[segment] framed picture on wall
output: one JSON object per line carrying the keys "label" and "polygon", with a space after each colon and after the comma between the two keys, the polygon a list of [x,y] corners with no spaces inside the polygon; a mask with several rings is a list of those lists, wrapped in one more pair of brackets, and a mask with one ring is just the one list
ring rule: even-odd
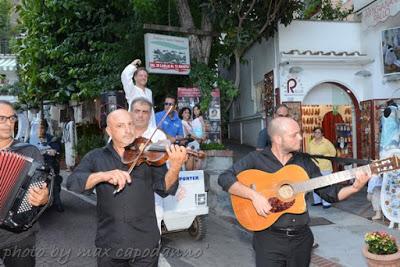
{"label": "framed picture on wall", "polygon": [[382,55],[383,71],[384,75],[391,75],[395,74],[400,75],[400,27],[389,29],[382,31]]}

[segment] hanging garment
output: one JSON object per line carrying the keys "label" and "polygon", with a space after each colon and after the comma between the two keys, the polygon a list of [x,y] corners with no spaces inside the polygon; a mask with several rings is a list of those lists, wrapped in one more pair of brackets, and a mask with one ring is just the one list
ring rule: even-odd
{"label": "hanging garment", "polygon": [[63,132],[63,136],[62,140],[65,146],[65,161],[68,169],[74,168],[75,164],[76,155],[77,137],[75,122],[74,121],[70,121],[64,125]]}
{"label": "hanging garment", "polygon": [[[384,111],[387,116],[381,116],[381,123],[382,129],[380,143],[380,160],[395,155],[400,156],[399,138],[400,136],[400,128],[399,111],[397,107],[393,106],[389,106],[389,110]],[[392,223],[400,223],[400,198],[398,197],[400,193],[400,171],[394,171],[392,172],[384,173],[381,191],[381,207],[384,214]]]}
{"label": "hanging garment", "polygon": [[18,116],[18,130],[16,135],[15,138],[16,139],[22,142],[27,142],[29,138],[30,129],[29,122],[28,118],[27,111],[24,111],[17,114]]}

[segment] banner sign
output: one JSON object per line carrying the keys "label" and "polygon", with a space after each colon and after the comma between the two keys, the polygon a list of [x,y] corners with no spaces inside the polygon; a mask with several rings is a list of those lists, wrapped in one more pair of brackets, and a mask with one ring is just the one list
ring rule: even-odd
{"label": "banner sign", "polygon": [[178,37],[165,35],[153,34],[145,34],[145,50],[146,68],[149,73],[171,74],[184,75],[188,75],[190,71],[190,63],[189,42],[188,38]]}
{"label": "banner sign", "polygon": [[395,16],[400,10],[400,0],[381,0],[376,2],[365,8],[366,9],[362,11],[362,24],[364,28],[368,28],[369,27],[374,26],[380,22],[384,22],[386,20],[391,16]]}

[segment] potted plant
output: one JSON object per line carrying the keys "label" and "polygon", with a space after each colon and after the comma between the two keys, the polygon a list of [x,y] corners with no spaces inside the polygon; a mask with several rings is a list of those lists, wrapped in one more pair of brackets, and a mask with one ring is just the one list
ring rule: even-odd
{"label": "potted plant", "polygon": [[400,266],[400,253],[396,241],[394,237],[385,232],[380,232],[370,232],[366,233],[365,237],[365,241],[366,245],[363,249],[363,254],[367,261],[368,266],[372,267],[389,266],[395,267],[396,266]]}

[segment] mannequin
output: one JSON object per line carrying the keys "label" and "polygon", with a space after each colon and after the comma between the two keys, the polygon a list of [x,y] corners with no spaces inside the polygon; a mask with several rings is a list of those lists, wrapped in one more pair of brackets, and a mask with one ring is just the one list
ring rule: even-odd
{"label": "mannequin", "polygon": [[[381,118],[382,128],[380,143],[380,158],[382,159],[396,155],[400,156],[400,148],[399,144],[400,138],[400,112],[396,103],[392,100],[387,102],[387,106],[385,109]],[[390,223],[389,228],[393,228],[395,224],[400,222],[400,208],[398,196],[400,193],[400,188],[396,185],[400,183],[400,171],[394,171],[383,174],[383,180],[381,188],[381,200],[380,202],[383,214],[389,219]]]}

